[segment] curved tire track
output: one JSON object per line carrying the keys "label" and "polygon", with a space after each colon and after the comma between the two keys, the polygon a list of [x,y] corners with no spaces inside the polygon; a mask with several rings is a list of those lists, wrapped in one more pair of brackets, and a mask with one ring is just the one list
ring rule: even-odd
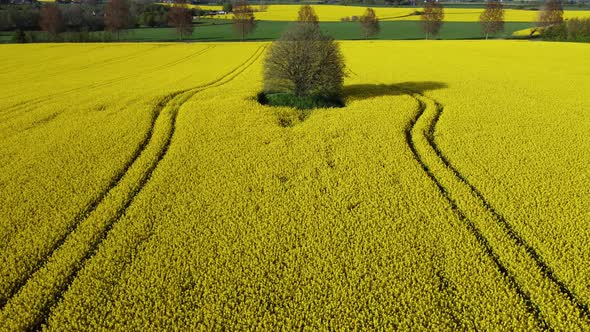
{"label": "curved tire track", "polygon": [[485,198],[483,194],[460,173],[451,163],[435,142],[434,135],[436,131],[436,126],[444,109],[443,105],[438,102],[433,100],[436,106],[437,112],[429,132],[427,138],[431,146],[445,166],[449,168],[460,181],[465,184],[480,201],[504,230],[516,244],[523,247],[532,260],[533,259],[545,277],[557,285],[562,293],[577,307],[580,312],[580,317],[590,320],[590,311],[589,306],[580,299],[575,292],[569,289],[565,282],[561,280],[534,247],[524,239],[498,210]]}
{"label": "curved tire track", "polygon": [[490,244],[477,228],[471,220],[465,215],[451,196],[449,192],[437,178],[435,174],[430,169],[428,165],[421,156],[414,141],[414,133],[417,122],[423,115],[428,107],[420,100],[416,97],[416,93],[406,90],[401,90],[415,99],[419,104],[419,110],[416,115],[410,122],[405,131],[405,135],[406,141],[415,159],[423,170],[435,185],[441,194],[450,205],[452,210],[458,217],[461,221],[465,223],[470,233],[475,236],[479,244],[483,247],[484,251],[491,259],[502,276],[513,290],[519,295],[527,307],[527,311],[533,315],[538,323],[539,327],[544,330],[548,329],[549,325],[542,316],[540,309],[531,299],[529,295],[519,286],[514,277],[502,263]]}
{"label": "curved tire track", "polygon": [[111,180],[103,191],[99,195],[89,202],[87,206],[75,216],[73,221],[67,229],[63,236],[53,245],[45,259],[35,265],[31,272],[23,275],[23,278],[18,280],[9,293],[8,299],[0,299],[0,309],[1,311],[8,301],[18,290],[22,288],[30,276],[35,273],[46,264],[49,257],[57,248],[61,247],[69,235],[74,231],[77,226],[91,214],[106,197],[110,190],[116,186],[121,180],[125,174],[133,164],[137,160],[152,138],[155,125],[158,117],[170,98],[167,96],[158,101],[151,115],[150,125],[148,130],[139,144],[134,151],[131,158],[125,163],[123,167]]}
{"label": "curved tire track", "polygon": [[[565,326],[590,327],[590,317],[587,306],[555,274],[533,247],[526,242],[514,229],[510,223],[488,202],[480,191],[468,181],[448,160],[434,141],[435,128],[444,108],[440,103],[412,90],[399,89],[415,99],[420,104],[419,111],[406,130],[406,140],[416,160],[450,205],[452,209],[475,237],[509,285],[521,297],[530,313],[534,315],[539,327],[545,330],[562,329],[562,319]],[[479,207],[475,208],[468,207],[470,203]],[[416,126],[422,121],[427,121],[419,127]],[[560,317],[561,309],[566,317]],[[509,259],[514,257],[515,261]]]}
{"label": "curved tire track", "polygon": [[[62,297],[86,262],[92,257],[115,223],[122,217],[137,195],[147,183],[161,160],[165,157],[174,135],[176,118],[179,110],[184,103],[200,91],[222,85],[234,79],[253,64],[264,52],[265,47],[261,46],[244,62],[220,78],[207,84],[169,94],[160,101],[156,107],[157,116],[153,126],[147,136],[146,143],[140,146],[138,155],[121,174],[117,176],[118,180],[103,195],[80,214],[82,218],[36,269],[27,280],[23,281],[21,287],[15,290],[0,312],[0,328],[24,330],[39,330],[47,320],[50,310]],[[161,145],[154,148],[155,133],[163,130],[165,135],[159,138]],[[125,185],[124,181],[130,183],[131,188],[121,188]],[[154,156],[145,156],[151,152]],[[141,158],[149,158],[147,161]],[[144,163],[148,166],[142,167]]]}

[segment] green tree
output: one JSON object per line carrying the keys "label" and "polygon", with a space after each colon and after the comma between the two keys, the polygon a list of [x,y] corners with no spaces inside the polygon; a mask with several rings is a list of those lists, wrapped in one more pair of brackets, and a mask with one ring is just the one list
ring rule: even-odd
{"label": "green tree", "polygon": [[109,31],[116,33],[117,39],[119,41],[119,34],[122,29],[126,29],[129,25],[130,19],[130,10],[128,2],[125,0],[109,0],[106,7],[105,12],[105,28]]}
{"label": "green tree", "polygon": [[222,10],[226,13],[231,13],[233,9],[233,4],[230,2],[225,2],[222,7]]}
{"label": "green tree", "polygon": [[241,37],[242,42],[245,38],[245,36],[252,32],[256,28],[256,23],[253,10],[246,0],[238,0],[233,6],[233,15],[232,22],[234,29]]}
{"label": "green tree", "polygon": [[309,5],[304,5],[302,6],[301,6],[298,12],[298,17],[297,21],[301,23],[309,23],[318,24],[319,22],[318,16],[316,14],[313,8]]}
{"label": "green tree", "polygon": [[141,14],[140,21],[141,24],[151,27],[157,27],[166,26],[167,22],[169,7],[155,4],[151,4],[146,7],[144,12]]}
{"label": "green tree", "polygon": [[330,37],[323,34],[320,30],[319,25],[296,23],[271,45],[266,57],[264,68],[264,88],[267,93],[285,92],[293,94],[299,97],[310,96],[337,97],[341,94],[345,72],[344,60],[338,44]]}
{"label": "green tree", "polygon": [[65,27],[63,15],[60,9],[57,4],[53,3],[49,3],[44,5],[41,11],[40,25],[43,30],[47,32],[55,38],[59,33],[63,31]]}
{"label": "green tree", "polygon": [[489,34],[495,34],[499,32],[504,30],[504,13],[503,4],[498,0],[488,0],[486,4],[484,11],[480,16],[480,22],[482,30],[485,35],[487,41]]}
{"label": "green tree", "polygon": [[367,8],[364,14],[360,17],[359,21],[366,40],[367,39],[376,35],[380,32],[379,20],[375,12],[372,8]]}
{"label": "green tree", "polygon": [[185,0],[176,0],[174,4],[168,13],[168,21],[170,25],[175,27],[178,34],[182,41],[184,35],[190,36],[193,32],[192,17],[192,12],[188,7]]}
{"label": "green tree", "polygon": [[538,25],[542,27],[548,27],[553,25],[557,25],[563,23],[563,8],[560,0],[547,0],[542,11],[540,12]]}
{"label": "green tree", "polygon": [[444,10],[442,4],[437,0],[426,0],[424,5],[423,12],[421,16],[421,21],[423,29],[426,34],[426,39],[429,39],[430,36],[436,36],[439,32],[442,26],[444,17]]}

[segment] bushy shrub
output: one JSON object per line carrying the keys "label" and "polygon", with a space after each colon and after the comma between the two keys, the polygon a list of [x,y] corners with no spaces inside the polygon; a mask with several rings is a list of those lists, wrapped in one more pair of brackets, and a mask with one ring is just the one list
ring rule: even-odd
{"label": "bushy shrub", "polygon": [[572,18],[574,19],[569,19],[559,24],[554,24],[543,29],[541,33],[541,37],[546,40],[563,41],[590,42],[590,18]]}
{"label": "bushy shrub", "polygon": [[337,96],[325,96],[319,95],[299,96],[289,93],[272,93],[268,94],[263,92],[258,94],[258,100],[261,104],[273,106],[285,106],[299,109],[301,110],[317,108],[322,108],[343,107],[344,105],[341,99]]}
{"label": "bushy shrub", "polygon": [[32,43],[37,41],[33,32],[27,31],[23,31],[22,29],[18,29],[13,32],[12,37],[12,41],[15,43]]}
{"label": "bushy shrub", "polygon": [[568,40],[577,41],[590,41],[590,18],[574,18],[566,20],[566,27],[568,38]]}

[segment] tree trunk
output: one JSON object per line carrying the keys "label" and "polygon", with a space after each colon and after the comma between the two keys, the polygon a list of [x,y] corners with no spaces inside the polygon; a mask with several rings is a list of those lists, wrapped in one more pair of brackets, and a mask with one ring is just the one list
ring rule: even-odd
{"label": "tree trunk", "polygon": [[488,33],[486,33],[486,38],[484,39],[488,40]]}

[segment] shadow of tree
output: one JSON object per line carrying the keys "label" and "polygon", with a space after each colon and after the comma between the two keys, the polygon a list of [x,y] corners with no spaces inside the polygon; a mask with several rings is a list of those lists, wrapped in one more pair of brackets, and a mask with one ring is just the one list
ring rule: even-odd
{"label": "shadow of tree", "polygon": [[346,103],[383,96],[393,96],[406,94],[406,91],[412,91],[421,94],[427,91],[448,88],[447,84],[442,82],[428,81],[422,82],[404,82],[393,84],[357,84],[344,86],[343,95]]}

